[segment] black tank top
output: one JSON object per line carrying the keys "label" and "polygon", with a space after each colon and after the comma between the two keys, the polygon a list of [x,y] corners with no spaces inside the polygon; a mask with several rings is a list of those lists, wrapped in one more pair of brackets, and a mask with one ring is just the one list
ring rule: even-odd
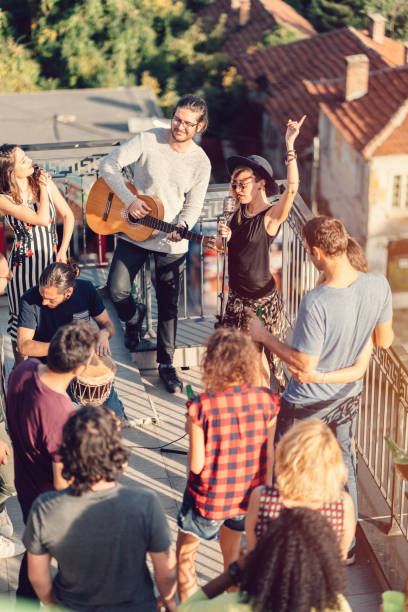
{"label": "black tank top", "polygon": [[232,289],[241,296],[256,299],[269,295],[275,287],[275,282],[270,272],[269,249],[276,236],[270,236],[265,229],[264,220],[265,215],[269,208],[252,217],[247,218],[241,212],[241,224],[238,223],[239,209],[233,215],[230,225],[232,232],[228,245],[228,258],[229,284]]}

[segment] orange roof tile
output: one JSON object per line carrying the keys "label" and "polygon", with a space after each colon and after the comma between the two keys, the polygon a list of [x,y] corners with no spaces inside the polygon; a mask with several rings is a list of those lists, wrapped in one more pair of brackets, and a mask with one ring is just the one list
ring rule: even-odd
{"label": "orange roof tile", "polygon": [[404,43],[397,41],[385,36],[382,44],[376,42],[371,39],[367,31],[362,31],[351,28],[364,44],[377,51],[390,66],[394,66],[403,65],[405,62],[405,52]]}
{"label": "orange roof tile", "polygon": [[260,91],[264,108],[273,119],[274,123],[283,130],[288,118],[298,119],[304,114],[308,115],[297,142],[297,147],[299,151],[310,146],[313,138],[318,132],[319,103],[326,101],[342,101],[342,89],[336,81],[345,79],[345,56],[364,53],[368,56],[370,64],[370,72],[389,67],[379,53],[365,45],[350,27],[333,31],[284,45],[275,46],[250,54],[242,54],[236,57],[234,61],[239,71],[250,89]]}
{"label": "orange roof tile", "polygon": [[[368,93],[357,100],[346,102],[340,95],[344,87],[344,81],[337,82],[337,95],[328,101],[321,100],[321,108],[349,143],[367,159],[378,155],[401,154],[408,153],[408,66],[384,69],[370,73],[369,78]],[[308,84],[309,88],[313,89],[314,84]]]}
{"label": "orange roof tile", "polygon": [[312,25],[291,6],[281,0],[261,0],[266,8],[274,17],[277,23],[285,25],[299,31],[307,36],[311,36],[316,34],[316,31]]}
{"label": "orange roof tile", "polygon": [[225,24],[225,41],[222,46],[222,51],[228,54],[231,59],[245,52],[250,46],[260,41],[266,33],[276,26],[276,22],[274,18],[265,8],[260,0],[251,0],[251,6],[250,19],[247,25],[243,27],[239,27],[239,10],[231,11],[231,0],[216,0],[215,2],[206,6],[199,12],[199,16],[204,22],[208,22],[213,26],[217,24],[222,14],[226,14],[227,18]]}

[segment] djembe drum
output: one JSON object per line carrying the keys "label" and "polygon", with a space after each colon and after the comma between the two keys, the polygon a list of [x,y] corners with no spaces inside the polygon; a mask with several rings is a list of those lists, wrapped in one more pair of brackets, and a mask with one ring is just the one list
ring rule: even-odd
{"label": "djembe drum", "polygon": [[98,356],[94,354],[90,362],[82,374],[74,378],[70,387],[74,400],[80,405],[84,406],[91,405],[102,405],[108,398],[111,392],[112,387],[116,371],[116,366],[112,359],[108,356]]}

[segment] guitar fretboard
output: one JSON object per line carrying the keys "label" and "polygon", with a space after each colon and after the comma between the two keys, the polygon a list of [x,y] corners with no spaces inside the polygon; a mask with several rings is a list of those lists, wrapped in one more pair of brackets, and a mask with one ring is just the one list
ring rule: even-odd
{"label": "guitar fretboard", "polygon": [[129,214],[129,222],[132,224],[136,223],[162,231],[166,233],[170,233],[174,231],[177,231],[183,239],[195,242],[202,243],[204,239],[204,236],[200,234],[191,231],[186,228],[180,227],[174,224],[168,223],[148,215],[140,219],[137,219]]}

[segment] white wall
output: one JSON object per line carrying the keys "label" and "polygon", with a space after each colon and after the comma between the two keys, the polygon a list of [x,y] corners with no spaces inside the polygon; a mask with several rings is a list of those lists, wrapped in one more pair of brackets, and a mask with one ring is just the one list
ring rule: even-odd
{"label": "white wall", "polygon": [[350,234],[354,236],[364,245],[368,235],[368,203],[367,199],[369,171],[367,162],[348,143],[323,112],[321,112],[319,118],[320,157],[319,178],[319,185],[320,195],[327,200],[331,214],[343,221]]}

